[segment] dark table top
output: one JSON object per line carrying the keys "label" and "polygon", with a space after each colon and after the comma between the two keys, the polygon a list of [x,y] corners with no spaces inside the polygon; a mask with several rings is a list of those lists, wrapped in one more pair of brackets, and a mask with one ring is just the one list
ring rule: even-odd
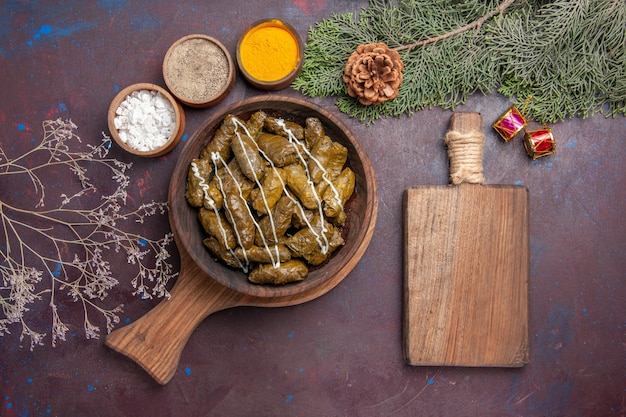
{"label": "dark table top", "polygon": [[[54,287],[59,315],[68,328],[65,339],[52,346],[51,271],[36,284],[39,297],[20,318],[33,331],[47,334],[42,343],[31,350],[28,336],[21,340],[22,322],[10,324],[0,339],[0,416],[123,416],[240,416],[391,416],[439,415],[472,416],[615,416],[625,414],[625,285],[626,267],[624,205],[626,185],[625,119],[597,116],[552,124],[558,153],[532,162],[519,142],[504,144],[489,127],[510,104],[504,97],[475,95],[457,110],[482,112],[486,137],[484,164],[487,183],[525,185],[530,191],[530,362],[522,368],[411,367],[404,362],[402,351],[402,194],[410,185],[447,184],[447,159],[442,140],[452,112],[439,109],[420,111],[410,117],[379,120],[369,127],[338,112],[333,99],[310,99],[335,113],[362,142],[373,163],[378,187],[379,215],[372,243],[354,271],[327,295],[298,306],[271,309],[240,307],[218,312],[201,323],[188,342],[173,380],[165,386],[158,385],[137,364],[104,346],[103,339],[85,339],[83,304],[72,302],[60,288]],[[353,11],[367,4],[361,1],[295,1],[261,0],[236,7],[230,2],[133,2],[100,0],[96,2],[3,2],[0,17],[0,146],[6,158],[18,156],[41,139],[43,120],[72,119],[83,144],[97,145],[107,131],[107,107],[117,91],[135,82],[151,82],[164,86],[160,65],[168,46],[184,35],[201,32],[217,38],[234,54],[238,37],[251,22],[266,17],[282,18],[292,24],[305,39],[310,26],[334,13]],[[184,141],[173,152],[157,159],[139,159],[113,146],[109,156],[132,164],[127,202],[129,207],[166,199],[168,182]],[[132,296],[132,267],[111,249],[104,254],[119,282],[98,305],[111,308],[124,303],[120,326],[137,320],[161,300]],[[212,109],[186,109],[186,137],[223,106],[261,93],[239,78],[228,98]],[[60,168],[44,176],[50,209],[76,178]],[[34,190],[31,182],[1,181],[1,201],[28,200]],[[170,231],[166,215],[155,215],[141,225],[121,226],[158,237]],[[95,173],[91,179],[102,191],[109,187],[110,175]],[[106,334],[105,318],[89,307],[89,319]],[[99,193],[84,196],[85,208],[97,203]],[[0,295],[7,300],[11,284],[0,282]],[[172,244],[170,261],[175,269],[180,265]],[[300,98],[301,94],[289,88],[279,93]]]}

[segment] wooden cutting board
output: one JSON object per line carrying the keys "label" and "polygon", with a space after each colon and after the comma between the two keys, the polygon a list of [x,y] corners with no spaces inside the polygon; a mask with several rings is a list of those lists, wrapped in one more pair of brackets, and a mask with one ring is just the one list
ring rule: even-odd
{"label": "wooden cutting board", "polygon": [[[529,329],[528,284],[529,272],[528,191],[524,186],[492,185],[462,182],[458,185],[424,186],[407,189],[404,196],[404,355],[408,364],[424,366],[520,367],[529,361]],[[482,116],[478,113],[453,113],[448,134],[478,136],[482,139]],[[459,165],[450,153],[450,167]],[[480,173],[482,177],[482,143],[480,149]]]}

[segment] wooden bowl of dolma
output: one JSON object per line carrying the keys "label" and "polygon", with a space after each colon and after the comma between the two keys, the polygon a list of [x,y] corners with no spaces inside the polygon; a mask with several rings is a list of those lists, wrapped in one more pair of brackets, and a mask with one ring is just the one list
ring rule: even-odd
{"label": "wooden bowl of dolma", "polygon": [[[330,112],[313,103],[301,99],[274,95],[263,95],[237,102],[214,114],[188,138],[173,171],[168,194],[170,222],[181,258],[181,272],[168,300],[164,300],[145,316],[130,325],[114,331],[106,339],[105,344],[136,361],[159,383],[166,384],[173,377],[185,343],[197,325],[210,314],[230,307],[241,306],[277,307],[300,304],[323,295],[341,282],[359,262],[372,238],[377,215],[377,196],[375,179],[372,165],[362,146],[348,128]],[[306,118],[315,117],[320,120],[328,137],[348,148],[347,166],[355,173],[355,191],[344,207],[347,215],[342,234],[346,243],[321,265],[310,269],[307,277],[303,281],[282,285],[261,285],[250,282],[244,272],[227,266],[216,260],[202,242],[206,236],[199,223],[197,208],[191,207],[186,200],[187,177],[192,160],[198,157],[228,114],[232,114],[244,120],[261,109],[268,115],[304,125]]]}

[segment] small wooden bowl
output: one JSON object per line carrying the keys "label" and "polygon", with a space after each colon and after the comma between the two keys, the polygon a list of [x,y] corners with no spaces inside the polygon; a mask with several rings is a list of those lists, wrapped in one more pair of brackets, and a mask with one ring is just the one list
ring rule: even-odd
{"label": "small wooden bowl", "polygon": [[[156,157],[161,156],[171,151],[181,140],[185,126],[185,118],[183,110],[181,106],[167,90],[157,85],[149,83],[138,83],[129,86],[122,90],[115,96],[110,105],[108,112],[108,125],[111,135],[116,143],[123,149],[132,154],[144,157]],[[176,126],[173,133],[163,145],[158,148],[147,151],[138,150],[123,141],[120,136],[118,130],[115,126],[116,111],[124,100],[132,93],[141,90],[149,90],[156,91],[163,95],[173,106]]]}
{"label": "small wooden bowl", "polygon": [[165,82],[168,88],[182,103],[191,107],[204,108],[216,105],[228,95],[234,86],[236,73],[233,61],[228,51],[221,42],[210,36],[199,34],[191,34],[183,37],[174,43],[168,50],[164,58],[162,70]]}
{"label": "small wooden bowl", "polygon": [[[239,40],[237,48],[237,52],[236,56],[238,67],[244,79],[256,88],[267,91],[274,91],[283,89],[289,86],[301,71],[304,59],[304,45],[301,38],[296,30],[290,25],[282,20],[274,19],[264,19],[255,22],[246,30]],[[261,31],[265,30],[271,28],[279,29],[287,38],[292,37],[297,49],[294,66],[284,75],[277,79],[262,79],[259,75],[248,69],[247,62],[253,58],[242,52],[242,44],[257,36],[262,36]],[[255,55],[258,54],[261,56],[255,56],[256,59],[263,59],[262,49],[265,45],[265,41],[256,48],[253,48]],[[285,54],[289,53],[288,48],[284,47],[286,43],[277,43],[273,48],[280,48],[284,50]],[[269,59],[268,62],[263,65],[263,67],[275,67],[276,63]]]}

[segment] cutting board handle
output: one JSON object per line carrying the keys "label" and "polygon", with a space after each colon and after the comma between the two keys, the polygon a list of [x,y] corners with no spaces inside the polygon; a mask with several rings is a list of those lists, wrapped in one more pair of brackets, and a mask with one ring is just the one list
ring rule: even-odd
{"label": "cutting board handle", "polygon": [[464,182],[482,184],[484,181],[482,161],[484,141],[484,135],[482,132],[482,114],[475,112],[455,112],[450,119],[449,130],[445,137],[445,142],[448,148],[448,154],[450,169],[450,183],[457,185]]}
{"label": "cutting board handle", "polygon": [[189,338],[195,329],[206,317],[215,312],[239,305],[244,305],[246,296],[225,287],[201,272],[198,267],[191,266],[182,268],[177,281],[170,293],[170,298],[162,301],[153,309],[133,323],[112,332],[105,339],[105,345],[128,357],[140,365],[160,384],[164,385],[168,383],[175,373],[183,350]]}
{"label": "cutting board handle", "polygon": [[[404,213],[404,309],[403,314],[404,354],[408,363],[417,366],[461,366],[518,367],[529,361],[528,305],[529,259],[529,216],[528,191],[524,186],[490,185],[465,183],[457,186],[426,186],[410,188],[405,192],[403,205]],[[471,150],[471,180],[482,177],[482,144],[484,137],[481,132],[482,116],[478,113],[456,113],[451,117],[447,141],[449,148],[461,144],[463,152],[451,153],[451,174],[457,169],[456,163],[464,164],[467,157],[465,146],[479,148]],[[468,181],[461,175],[459,180]]]}

